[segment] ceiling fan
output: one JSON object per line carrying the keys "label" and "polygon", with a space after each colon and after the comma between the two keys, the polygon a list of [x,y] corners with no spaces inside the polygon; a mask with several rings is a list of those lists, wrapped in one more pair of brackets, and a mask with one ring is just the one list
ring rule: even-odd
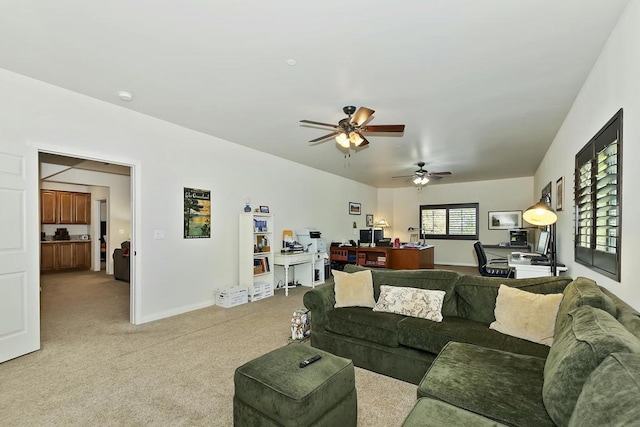
{"label": "ceiling fan", "polygon": [[328,134],[311,140],[308,142],[319,142],[334,136],[336,141],[341,147],[348,149],[351,143],[356,147],[362,147],[368,145],[369,141],[365,138],[364,133],[403,133],[405,125],[368,125],[367,123],[375,111],[365,107],[361,107],[356,111],[356,106],[345,106],[342,111],[349,116],[339,121],[337,125],[307,120],[300,120],[301,123],[328,127],[334,129]]}
{"label": "ceiling fan", "polygon": [[395,176],[391,179],[402,179],[411,180],[415,185],[422,186],[427,184],[431,179],[437,180],[441,179],[446,176],[450,176],[452,172],[429,172],[424,169],[425,162],[418,162],[416,165],[420,167],[411,175],[401,176]]}

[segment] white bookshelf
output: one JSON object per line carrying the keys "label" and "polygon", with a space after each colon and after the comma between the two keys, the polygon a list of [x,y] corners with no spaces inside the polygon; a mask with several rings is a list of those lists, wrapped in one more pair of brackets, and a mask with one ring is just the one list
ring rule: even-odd
{"label": "white bookshelf", "polygon": [[[256,301],[273,295],[274,287],[274,241],[273,237],[274,225],[273,215],[260,213],[249,212],[240,214],[239,219],[239,286],[247,288],[249,301]],[[261,247],[266,243],[266,247]]]}

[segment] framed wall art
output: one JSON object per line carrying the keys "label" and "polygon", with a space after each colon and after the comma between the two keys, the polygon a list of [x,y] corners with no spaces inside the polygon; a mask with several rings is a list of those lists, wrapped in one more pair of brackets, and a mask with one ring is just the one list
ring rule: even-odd
{"label": "framed wall art", "polygon": [[361,203],[351,202],[349,202],[349,214],[352,215],[361,215]]}
{"label": "framed wall art", "polygon": [[211,192],[208,190],[189,188],[184,188],[184,213],[183,226],[185,239],[210,238],[211,228]]}
{"label": "framed wall art", "polygon": [[373,215],[371,214],[367,214],[366,217],[366,227],[372,227],[374,226],[374,222]]}
{"label": "framed wall art", "polygon": [[555,210],[558,211],[562,211],[564,207],[564,177],[560,177],[556,182],[556,206]]}
{"label": "framed wall art", "polygon": [[488,212],[488,229],[493,230],[500,230],[509,229],[522,228],[522,210],[514,210],[512,211],[492,211]]}

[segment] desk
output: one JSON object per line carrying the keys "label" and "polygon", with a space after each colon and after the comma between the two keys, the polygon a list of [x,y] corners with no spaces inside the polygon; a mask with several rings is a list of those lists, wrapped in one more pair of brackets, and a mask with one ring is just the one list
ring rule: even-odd
{"label": "desk", "polygon": [[[525,278],[540,277],[551,276],[551,266],[541,265],[532,265],[530,259],[521,257],[517,255],[508,257],[508,263],[509,267],[514,269],[516,279]],[[558,275],[562,272],[567,272],[567,266],[556,266],[556,275]]]}
{"label": "desk", "polygon": [[366,267],[374,267],[392,269],[434,269],[434,245],[429,245],[422,248],[396,248],[378,246],[374,247],[355,247],[347,246],[341,247],[335,246],[330,248],[330,261],[346,264],[355,264]]}
{"label": "desk", "polygon": [[520,246],[512,246],[508,244],[483,244],[484,249],[485,248],[492,249],[501,249],[513,251],[514,249],[518,249],[521,251],[527,250],[525,251],[529,252],[531,251],[531,247],[532,246],[528,245],[526,247]]}
{"label": "desk", "polygon": [[291,266],[307,264],[309,265],[308,274],[303,275],[300,279],[303,280],[299,283],[304,286],[309,286],[313,288],[315,287],[314,275],[316,254],[314,253],[306,253],[280,254],[276,253],[274,256],[274,264],[277,266],[281,266],[284,268],[285,280],[284,284],[285,294],[287,297],[289,288],[293,288],[296,286],[289,286],[289,269]]}

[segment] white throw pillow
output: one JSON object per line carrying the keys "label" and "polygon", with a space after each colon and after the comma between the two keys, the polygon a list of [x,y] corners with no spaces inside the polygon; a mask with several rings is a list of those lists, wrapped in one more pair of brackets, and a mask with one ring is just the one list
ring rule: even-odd
{"label": "white throw pillow", "polygon": [[553,341],[556,317],[564,294],[537,294],[521,290],[504,285],[500,285],[494,313],[496,320],[489,325],[490,329],[509,335],[544,345],[551,346]]}
{"label": "white throw pillow", "polygon": [[443,317],[441,313],[445,292],[440,290],[429,290],[407,287],[401,287],[380,285],[381,294],[372,311],[389,312],[413,317],[422,318],[438,322],[442,321]]}
{"label": "white throw pillow", "polygon": [[334,278],[335,308],[359,306],[357,307],[373,307],[375,304],[372,275],[370,270],[365,270],[353,273],[347,273],[336,270],[332,270],[332,274]]}

